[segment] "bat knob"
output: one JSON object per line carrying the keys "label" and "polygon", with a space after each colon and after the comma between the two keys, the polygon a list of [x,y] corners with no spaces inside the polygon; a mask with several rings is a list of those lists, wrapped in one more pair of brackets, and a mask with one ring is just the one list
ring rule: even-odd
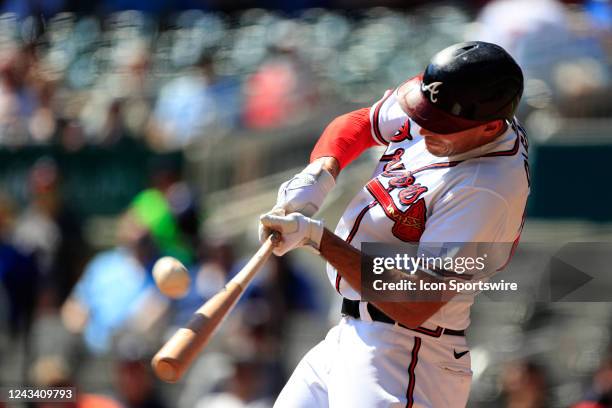
{"label": "bat knob", "polygon": [[281,239],[281,233],[277,231],[273,231],[270,237],[270,240],[273,246],[275,246],[280,243]]}
{"label": "bat knob", "polygon": [[173,383],[179,380],[180,376],[178,371],[175,366],[172,362],[162,359],[154,359],[152,362],[152,366],[154,371],[159,379],[166,382]]}

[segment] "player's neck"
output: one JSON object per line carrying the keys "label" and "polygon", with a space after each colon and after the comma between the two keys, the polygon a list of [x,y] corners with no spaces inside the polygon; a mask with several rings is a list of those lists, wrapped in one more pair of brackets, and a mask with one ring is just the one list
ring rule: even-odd
{"label": "player's neck", "polygon": [[494,134],[488,137],[487,138],[485,142],[478,147],[481,147],[487,145],[496,141],[505,134],[508,129],[508,124],[505,120],[503,124],[498,131]]}
{"label": "player's neck", "polygon": [[492,141],[495,140],[504,134],[505,134],[508,129],[508,122],[504,120],[503,125],[497,133],[492,139]]}

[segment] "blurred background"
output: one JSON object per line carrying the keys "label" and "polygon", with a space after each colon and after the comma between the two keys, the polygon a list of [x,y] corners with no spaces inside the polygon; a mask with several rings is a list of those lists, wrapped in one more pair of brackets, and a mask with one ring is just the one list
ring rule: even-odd
{"label": "blurred background", "polygon": [[[612,6],[609,1],[504,0],[451,2],[347,0],[256,1],[170,0],[10,0],[0,1],[0,385],[76,386],[81,407],[268,407],[305,351],[317,343],[339,318],[339,299],[327,281],[322,260],[301,251],[271,260],[184,381],[170,386],[154,381],[148,361],[163,341],[232,276],[256,249],[257,216],[274,205],[278,185],[305,166],[312,147],[326,124],[339,114],[374,103],[387,90],[421,71],[435,52],[455,42],[475,39],[495,42],[506,48],[525,69],[525,94],[518,114],[530,136],[531,194],[523,242],[612,241],[612,192],[608,165],[612,159]],[[611,303],[538,303],[522,300],[515,303],[481,302],[475,306],[469,335],[474,376],[470,407],[612,407]],[[380,152],[373,150],[351,165],[342,175],[320,214],[333,227],[351,197],[369,176]],[[175,302],[165,298],[156,290],[150,273],[153,262],[161,255],[174,255],[188,266],[193,279],[189,296]]]}

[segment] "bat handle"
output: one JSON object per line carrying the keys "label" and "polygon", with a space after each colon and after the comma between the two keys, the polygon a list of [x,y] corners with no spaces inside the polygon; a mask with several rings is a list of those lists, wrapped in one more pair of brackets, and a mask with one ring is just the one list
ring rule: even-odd
{"label": "bat handle", "polygon": [[273,232],[264,242],[256,253],[242,269],[232,278],[228,284],[235,284],[239,286],[244,290],[248,285],[253,277],[259,270],[261,266],[265,263],[272,253],[275,245],[280,239],[280,234],[277,232]]}

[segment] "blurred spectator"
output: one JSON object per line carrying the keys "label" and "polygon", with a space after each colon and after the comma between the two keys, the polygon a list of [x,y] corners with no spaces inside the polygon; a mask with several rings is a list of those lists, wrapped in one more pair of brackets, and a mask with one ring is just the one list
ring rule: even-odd
{"label": "blurred spectator", "polygon": [[82,272],[85,260],[88,256],[88,250],[82,236],[80,221],[63,199],[61,187],[61,175],[57,165],[53,159],[47,158],[41,158],[34,164],[29,174],[28,184],[30,195],[30,203],[19,217],[15,225],[14,236],[15,245],[23,252],[32,255],[36,259],[41,276],[42,294],[41,302],[57,307],[63,302]]}
{"label": "blurred spectator", "polygon": [[[21,145],[32,141],[28,128],[28,120],[37,120],[35,114],[39,106],[38,92],[36,85],[37,75],[33,73],[36,57],[33,47],[22,47],[12,42],[0,48],[0,140],[2,144]],[[45,137],[51,136],[49,131],[38,136]],[[38,88],[48,89],[43,86]]]}
{"label": "blurred spectator", "polygon": [[259,298],[248,298],[242,301],[234,315],[234,319],[226,325],[226,352],[238,359],[255,362],[260,373],[261,379],[258,384],[260,398],[264,395],[275,396],[280,392],[286,380],[283,362],[279,357],[285,349],[284,336],[288,332],[280,333],[279,328],[283,324],[288,324],[287,320],[279,321],[279,313],[274,308],[279,306],[274,299],[282,296],[282,294],[269,292],[271,299]]}
{"label": "blurred spectator", "polygon": [[173,316],[171,322],[172,325],[179,326],[186,324],[192,316],[193,312],[205,301],[209,299],[222,289],[229,279],[230,274],[238,271],[235,261],[233,246],[227,241],[221,239],[208,242],[201,242],[198,251],[199,252],[197,261],[188,268],[192,277],[192,285],[189,292],[182,298],[175,301],[173,305]]}
{"label": "blurred spectator", "polygon": [[272,257],[270,266],[273,271],[268,278],[266,284],[272,286],[276,292],[280,293],[284,296],[282,308],[288,312],[305,312],[316,313],[323,312],[320,300],[318,296],[316,286],[313,281],[311,276],[295,262],[295,258],[291,256],[284,256],[282,257]]}
{"label": "blurred spectator", "polygon": [[589,0],[585,2],[585,9],[594,25],[598,29],[605,30],[609,32],[612,28],[612,5],[610,1],[602,0]]}
{"label": "blurred spectator", "polygon": [[[253,317],[254,305],[258,305],[264,313],[265,317],[260,318],[275,337],[283,334],[288,314],[296,312],[315,313],[322,312],[321,302],[316,293],[316,287],[305,271],[298,267],[292,260],[291,256],[272,257],[261,272],[257,274],[253,281],[246,290],[239,307],[249,311],[250,319],[245,319],[245,324],[257,321]],[[209,242],[201,251],[201,259],[204,259],[196,273],[194,291],[186,298],[178,303],[184,306],[184,320],[189,315],[188,311],[193,309],[193,305],[201,299],[208,299],[218,292],[244,265],[248,259],[236,260],[234,247],[228,240],[218,239]]]}
{"label": "blurred spectator", "polygon": [[[64,358],[58,355],[48,355],[42,357],[35,361],[31,368],[32,385],[39,387],[75,387],[74,379],[67,362]],[[124,408],[113,397],[85,392],[77,387],[75,390],[76,403],[56,401],[48,402],[39,402],[32,404],[36,408]]]}
{"label": "blurred spectator", "polygon": [[508,364],[504,369],[501,376],[501,381],[502,391],[505,397],[505,407],[510,408],[544,408],[549,406],[547,393],[548,387],[546,375],[542,367],[533,362],[527,361],[519,361]]}
{"label": "blurred spectator", "polygon": [[234,274],[238,272],[239,268],[236,264],[235,252],[232,244],[227,239],[219,238],[210,242],[202,251],[204,252],[201,256],[204,262],[201,265],[198,272],[197,281],[198,292],[205,298],[210,298],[224,286],[226,281]]}
{"label": "blurred spectator", "polygon": [[14,237],[16,245],[23,250],[35,255],[43,275],[48,275],[55,260],[56,253],[61,243],[62,238],[60,229],[55,220],[56,215],[61,211],[61,193],[59,189],[60,178],[58,166],[53,159],[44,158],[38,160],[31,169],[29,176],[30,204],[20,216],[15,227]]}
{"label": "blurred spectator", "polygon": [[[153,164],[151,182],[154,188],[142,192],[133,202],[133,209],[139,209],[141,222],[151,226],[153,237],[162,254],[176,257],[184,263],[192,276],[192,286],[187,294],[182,298],[172,302],[170,323],[173,327],[184,324],[189,320],[192,314],[201,304],[203,300],[208,298],[202,293],[196,281],[197,263],[194,263],[194,255],[200,244],[199,229],[199,209],[195,195],[187,183],[181,180],[179,170],[171,160],[160,159]],[[219,289],[225,284],[223,280]]]}
{"label": "blurred spectator", "polygon": [[494,0],[486,4],[480,11],[476,21],[474,39],[495,43],[507,50],[520,64],[522,62],[518,53],[518,49],[526,34],[541,31],[549,30],[567,29],[568,22],[565,7],[559,0]]}
{"label": "blurred spectator", "polygon": [[[262,64],[255,73],[248,78],[245,87],[244,123],[247,128],[269,128],[280,127],[301,122],[310,112],[316,103],[317,91],[316,83],[306,63],[300,59],[292,42],[290,32],[284,32],[287,37],[271,50],[271,57]],[[292,26],[286,29],[291,30]]]}
{"label": "blurred spectator", "polygon": [[153,264],[159,255],[159,245],[172,246],[173,219],[155,192],[151,191],[138,196],[128,211],[123,215],[118,228],[118,236],[119,246],[96,256],[88,265],[83,276],[77,284],[72,294],[63,306],[62,317],[67,328],[74,332],[83,332],[86,344],[91,351],[97,353],[106,353],[110,351],[112,336],[127,326],[137,332],[145,332],[151,329],[167,311],[168,303],[159,293],[152,279],[151,272]]}
{"label": "blurred spectator", "polygon": [[214,130],[218,132],[230,129],[236,126],[239,104],[238,100],[239,92],[238,83],[231,79],[219,77],[215,71],[212,56],[204,54],[196,65],[187,70],[184,74],[168,83],[161,88],[150,127],[149,138],[153,145],[163,149],[177,149],[182,147]]}
{"label": "blurred spectator", "polygon": [[599,368],[593,377],[592,382],[585,398],[583,401],[573,406],[573,408],[607,408],[612,407],[612,357],[610,355],[604,358]]}
{"label": "blurred spectator", "polygon": [[119,41],[112,50],[109,63],[110,67],[109,71],[99,77],[91,89],[87,91],[90,97],[80,113],[80,118],[82,122],[88,139],[93,143],[108,145],[114,144],[125,139],[141,138],[150,113],[150,106],[153,99],[154,85],[150,70],[150,51],[146,41],[142,38],[125,33],[126,39]]}
{"label": "blurred spectator", "polygon": [[37,85],[38,101],[38,105],[29,119],[28,124],[28,130],[34,143],[50,143],[58,128],[59,120],[55,111],[52,105],[55,90],[54,85],[43,80],[39,80]]}
{"label": "blurred spectator", "polygon": [[[316,287],[310,276],[294,262],[292,255],[280,257],[272,257],[264,270],[259,273],[246,291],[245,299],[249,300],[249,307],[245,307],[247,314],[251,314],[253,305],[259,304],[261,311],[265,313],[265,319],[260,318],[265,324],[265,329],[270,331],[272,335],[280,341],[287,332],[286,328],[295,313],[309,313],[315,315],[323,312],[320,300],[317,293]],[[245,324],[249,325],[256,320],[252,319],[245,319]]]}
{"label": "blurred spectator", "polygon": [[195,253],[200,241],[199,233],[200,221],[200,209],[196,195],[192,188],[185,181],[178,181],[171,184],[165,192],[165,195],[171,212],[176,219],[177,227],[181,234],[185,245],[191,252]]}
{"label": "blurred spectator", "polygon": [[606,408],[610,407],[610,405],[605,403],[600,403],[592,401],[585,401],[577,404],[572,407],[573,408]]}
{"label": "blurred spectator", "polygon": [[8,321],[9,334],[13,336],[28,331],[30,327],[35,306],[39,274],[36,262],[33,256],[29,256],[21,252],[9,242],[13,215],[13,205],[8,197],[0,192],[0,284],[4,287],[0,291],[0,296],[6,295],[8,310],[6,310]]}
{"label": "blurred spectator", "polygon": [[128,333],[119,337],[115,345],[115,386],[118,392],[119,399],[125,408],[162,408],[166,406],[163,402],[155,385],[150,363],[152,356],[140,334],[133,335]]}
{"label": "blurred spectator", "polygon": [[2,3],[2,12],[8,12],[17,14],[21,18],[25,18],[29,16],[41,14],[48,15],[52,15],[62,11],[66,4],[66,0],[32,0],[28,1],[8,0]]}
{"label": "blurred spectator", "polygon": [[147,360],[136,360],[122,359],[117,364],[117,385],[121,399],[125,404],[125,408],[161,408],[165,406],[161,401],[154,386],[154,380],[149,368],[151,362]]}
{"label": "blurred spectator", "polygon": [[130,211],[136,221],[147,229],[157,249],[164,255],[172,256],[178,259],[185,264],[190,264],[193,255],[192,250],[186,242],[183,232],[180,228],[168,198],[164,193],[172,192],[172,187],[176,184],[171,184],[166,191],[155,188],[144,190],[135,197],[130,207]]}
{"label": "blurred spectator", "polygon": [[233,366],[233,372],[229,378],[218,392],[212,393],[204,397],[197,402],[196,408],[264,408],[271,407],[273,403],[273,398],[266,391],[265,385],[268,378],[265,372],[265,365],[262,365],[255,357],[249,358],[235,358]]}
{"label": "blurred spectator", "polygon": [[124,105],[121,100],[115,99],[110,104],[107,113],[107,115],[100,132],[102,145],[111,145],[117,143],[125,137],[127,132],[123,120],[123,114],[122,110]]}
{"label": "blurred spectator", "polygon": [[124,10],[139,10],[154,14],[155,13],[161,13],[167,10],[170,7],[169,0],[105,0],[100,2],[99,2],[104,11],[108,13],[108,12]]}
{"label": "blurred spectator", "polygon": [[589,20],[586,14],[575,11],[571,12],[558,0],[539,0],[534,2],[526,0],[496,0],[489,3],[483,8],[478,17],[475,30],[469,34],[469,38],[493,42],[502,46],[512,54],[523,69],[526,78],[523,102],[531,107],[559,113],[567,117],[596,116],[606,116],[610,114],[609,103],[605,102],[609,97],[609,89],[612,83],[607,55],[602,45],[603,36],[598,35],[593,19]]}
{"label": "blurred spectator", "polygon": [[199,231],[201,210],[196,192],[189,183],[184,180],[182,174],[181,161],[173,157],[162,156],[152,157],[150,164],[150,182],[152,189],[162,194],[144,192],[160,200],[166,201],[158,203],[159,207],[165,207],[174,219],[175,240],[180,241],[180,245],[190,254],[182,259],[187,265],[192,261],[191,257],[196,251],[199,245]]}
{"label": "blurred spectator", "polygon": [[138,194],[120,220],[117,233],[119,245],[115,248],[98,254],[88,265],[83,276],[77,284],[72,294],[63,306],[62,317],[65,325],[72,332],[83,333],[86,344],[92,352],[103,354],[109,352],[114,335],[125,329],[130,329],[138,333],[148,332],[158,324],[168,311],[169,303],[158,291],[151,275],[153,265],[160,255],[174,256],[189,266],[192,256],[189,246],[184,243],[181,231],[172,212],[171,207],[163,193],[156,189],[149,189]]}
{"label": "blurred spectator", "polygon": [[[135,10],[122,11],[103,17],[60,13],[43,22],[38,12],[27,18],[22,14],[40,10],[60,10],[63,4],[76,11],[92,9],[109,11],[122,9],[118,4],[83,5],[57,0],[44,5],[39,1],[18,7],[14,1],[4,5],[18,13],[0,18],[1,55],[0,70],[0,144],[22,144],[60,142],[73,151],[88,143],[109,145],[132,138],[144,138],[158,149],[180,149],[194,139],[214,134],[224,135],[241,121],[249,128],[268,128],[300,123],[318,101],[318,92],[331,91],[330,96],[346,103],[369,99],[377,90],[422,67],[422,59],[431,49],[457,40],[466,22],[459,7],[434,5],[426,10],[401,11],[377,8],[352,17],[321,9],[307,10],[289,19],[271,11],[246,10],[235,18],[195,9],[183,12],[176,17],[177,28],[165,25],[166,21]],[[550,92],[569,98],[568,107],[578,98],[595,93],[594,88],[605,87],[584,110],[588,112],[608,106],[606,92],[609,86],[610,20],[610,2],[592,0],[570,10],[557,0],[498,0],[487,3],[479,14],[475,30],[468,36],[502,44],[533,74],[526,75],[546,82]],[[407,17],[428,25],[427,35],[421,36]],[[170,3],[161,1],[154,9],[170,7]],[[526,95],[535,92],[527,82]],[[189,0],[174,8],[188,7]]]}

